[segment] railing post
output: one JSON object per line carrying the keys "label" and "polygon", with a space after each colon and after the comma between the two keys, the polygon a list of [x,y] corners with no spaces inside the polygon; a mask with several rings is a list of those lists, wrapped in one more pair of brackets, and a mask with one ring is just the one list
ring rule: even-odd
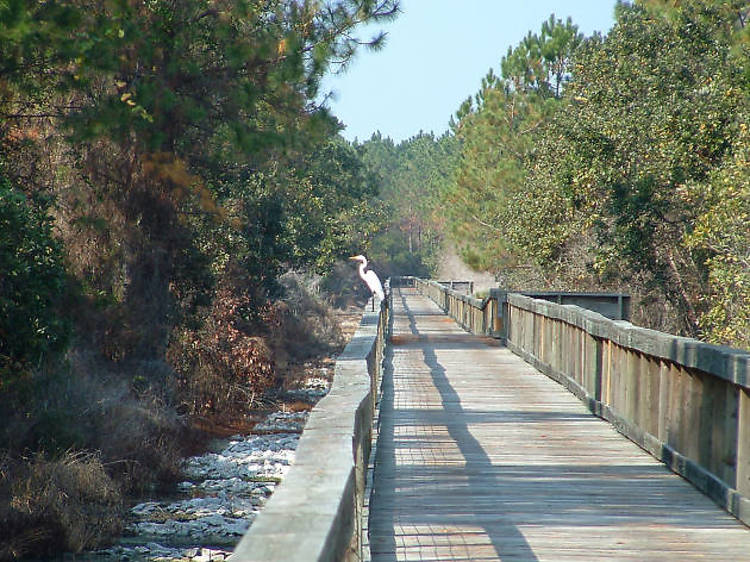
{"label": "railing post", "polygon": [[496,310],[496,314],[493,320],[493,324],[490,329],[493,337],[498,338],[504,341],[507,341],[507,291],[502,289],[492,288],[490,291],[490,298],[495,301]]}
{"label": "railing post", "polygon": [[750,393],[747,389],[741,388],[737,388],[738,402],[738,436],[737,438],[738,444],[735,462],[737,470],[736,479],[736,488],[740,494],[746,497],[750,497]]}

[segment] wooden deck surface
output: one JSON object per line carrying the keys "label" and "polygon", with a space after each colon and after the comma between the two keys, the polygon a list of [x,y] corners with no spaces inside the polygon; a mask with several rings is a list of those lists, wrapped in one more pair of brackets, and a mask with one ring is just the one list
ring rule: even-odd
{"label": "wooden deck surface", "polygon": [[394,290],[394,330],[386,365],[369,525],[372,559],[376,561],[413,560],[526,560],[533,561],[660,560],[750,560],[750,530],[587,410],[576,398],[491,339],[466,334],[429,301],[407,289]]}

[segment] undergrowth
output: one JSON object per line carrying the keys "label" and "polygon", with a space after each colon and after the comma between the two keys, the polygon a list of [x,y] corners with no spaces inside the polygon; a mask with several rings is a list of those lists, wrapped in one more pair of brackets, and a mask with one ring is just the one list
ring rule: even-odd
{"label": "undergrowth", "polygon": [[116,362],[80,335],[62,361],[38,367],[0,388],[0,395],[7,407],[0,411],[0,561],[87,550],[109,544],[120,534],[127,498],[171,487],[180,477],[180,459],[203,449],[210,427],[236,422],[273,401],[276,392],[304,370],[303,366],[340,348],[344,340],[333,310],[317,293],[319,278],[292,273],[281,276],[282,298],[261,301],[234,278],[220,284],[210,305],[203,310],[200,321],[175,329],[163,360],[134,358]]}
{"label": "undergrowth", "polygon": [[94,547],[115,536],[121,528],[123,506],[121,489],[107,472],[98,455],[84,452],[67,452],[56,458],[49,458],[41,452],[32,457],[14,460],[7,453],[0,462],[0,493],[11,500],[0,502],[0,519],[3,523],[0,545],[0,559],[16,559],[28,554],[41,555],[53,554],[61,549],[74,552]]}

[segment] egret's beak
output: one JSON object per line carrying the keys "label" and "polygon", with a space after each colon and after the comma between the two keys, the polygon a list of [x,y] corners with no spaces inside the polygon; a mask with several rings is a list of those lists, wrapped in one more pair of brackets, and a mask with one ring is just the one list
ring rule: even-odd
{"label": "egret's beak", "polygon": [[359,259],[358,258],[357,256],[351,256],[347,259],[355,261]]}

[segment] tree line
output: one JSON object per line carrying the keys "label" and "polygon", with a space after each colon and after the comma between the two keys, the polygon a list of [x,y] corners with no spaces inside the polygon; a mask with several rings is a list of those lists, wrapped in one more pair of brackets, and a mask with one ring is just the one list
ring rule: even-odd
{"label": "tree line", "polygon": [[466,262],[476,269],[494,273],[500,284],[510,289],[613,290],[632,293],[634,322],[656,329],[738,347],[750,348],[750,176],[749,171],[750,33],[747,26],[750,9],[748,1],[688,0],[679,1],[648,0],[617,3],[614,27],[607,33],[584,37],[572,21],[551,17],[502,57],[499,74],[490,69],[478,92],[465,101],[452,118],[450,133],[457,152],[452,173],[435,200],[429,187],[427,198],[443,217],[441,236],[455,239]]}
{"label": "tree line", "polygon": [[301,357],[315,335],[295,318],[294,306],[285,301],[283,273],[294,268],[323,274],[385,227],[386,214],[378,196],[379,183],[357,148],[339,137],[342,125],[321,102],[320,78],[345,66],[360,47],[379,48],[384,36],[360,37],[360,24],[386,22],[398,13],[395,0],[153,0],[76,0],[54,1],[9,0],[0,3],[0,399],[0,559],[91,547],[118,533],[122,494],[141,491],[177,477],[177,460],[196,439],[186,419],[225,418],[244,411],[275,384],[282,364]]}

